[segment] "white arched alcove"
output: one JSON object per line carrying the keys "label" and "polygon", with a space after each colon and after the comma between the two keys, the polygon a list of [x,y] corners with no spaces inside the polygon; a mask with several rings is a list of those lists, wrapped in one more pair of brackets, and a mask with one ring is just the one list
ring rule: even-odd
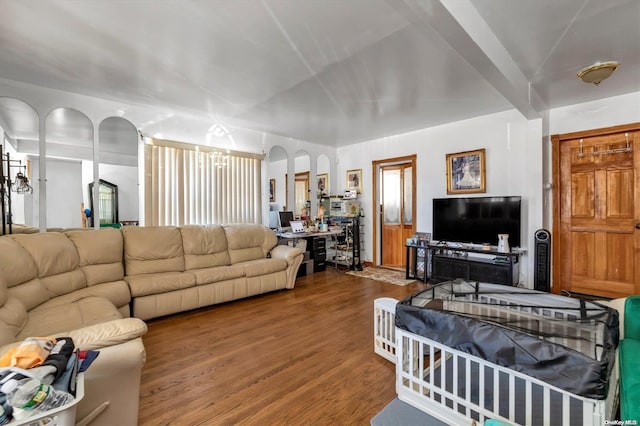
{"label": "white arched alcove", "polygon": [[131,122],[120,117],[108,117],[99,124],[99,148],[98,153],[99,171],[98,175],[100,180],[117,186],[118,201],[117,208],[117,214],[118,222],[131,223],[139,223],[140,201],[140,188],[138,164],[139,145],[139,136],[136,128]]}
{"label": "white arched alcove", "polygon": [[87,115],[73,108],[60,107],[52,110],[46,117],[46,201],[46,228],[81,228],[84,205],[84,191],[93,175],[94,147],[94,133],[93,124]]}
{"label": "white arched alcove", "polygon": [[[10,160],[4,162],[3,176],[9,178],[12,182],[16,182],[16,175],[21,172],[28,180],[31,191],[19,190],[15,186],[5,198],[5,218],[7,219],[5,232],[9,233],[8,224],[9,220],[14,224],[38,227],[39,215],[36,202],[39,190],[37,171],[34,175],[33,165],[37,167],[39,152],[39,117],[35,109],[25,101],[11,97],[0,97],[0,116],[1,140],[3,151],[3,160]],[[11,199],[11,218],[9,214],[9,195]]]}

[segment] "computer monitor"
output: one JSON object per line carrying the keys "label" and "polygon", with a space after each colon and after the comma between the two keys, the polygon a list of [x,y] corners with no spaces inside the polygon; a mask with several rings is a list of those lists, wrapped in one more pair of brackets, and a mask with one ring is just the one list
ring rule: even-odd
{"label": "computer monitor", "polygon": [[279,213],[279,227],[280,231],[286,231],[291,229],[290,221],[294,220],[294,216],[292,211],[282,211],[280,212]]}

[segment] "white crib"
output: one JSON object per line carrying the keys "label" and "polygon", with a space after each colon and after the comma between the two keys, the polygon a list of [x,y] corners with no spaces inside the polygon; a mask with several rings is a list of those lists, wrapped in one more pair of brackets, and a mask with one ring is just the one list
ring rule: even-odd
{"label": "white crib", "polygon": [[[396,366],[396,391],[400,399],[445,422],[458,425],[481,425],[488,419],[496,419],[513,424],[528,425],[601,425],[615,417],[618,400],[619,380],[617,363],[611,369],[607,399],[590,399],[566,391],[536,378],[490,362],[476,356],[452,348],[433,340],[396,327],[393,333],[389,332],[389,322],[395,320],[396,300],[386,299],[376,304],[374,340],[378,348],[393,349]],[[595,342],[600,341],[601,327],[572,321],[562,322],[565,311],[551,307],[542,309],[523,306],[517,294],[485,296],[492,300],[482,300],[483,294],[476,296],[476,300],[490,303],[488,305],[469,303],[454,308],[475,315],[486,315],[526,322],[550,320],[545,326],[550,327],[562,335],[562,327],[571,327],[571,333],[586,338],[574,340],[550,336],[549,340],[581,352],[593,353],[596,358],[603,353]],[[393,361],[386,351],[375,351]],[[395,337],[395,345],[387,343],[390,336]],[[551,306],[555,296],[549,295]],[[444,304],[459,303],[459,301],[449,301]]]}

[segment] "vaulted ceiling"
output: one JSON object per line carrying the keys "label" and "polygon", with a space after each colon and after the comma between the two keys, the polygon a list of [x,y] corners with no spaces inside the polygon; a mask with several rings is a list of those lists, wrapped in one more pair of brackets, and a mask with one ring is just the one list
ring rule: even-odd
{"label": "vaulted ceiling", "polygon": [[[0,77],[138,105],[158,106],[206,116],[214,122],[250,128],[329,146],[339,146],[514,108],[531,119],[545,110],[640,90],[640,1],[636,0],[295,0],[190,0],[162,1],[144,0],[110,1],[45,0],[39,1],[0,0]],[[611,78],[597,86],[578,81],[575,73],[596,61],[618,60],[621,65]]]}

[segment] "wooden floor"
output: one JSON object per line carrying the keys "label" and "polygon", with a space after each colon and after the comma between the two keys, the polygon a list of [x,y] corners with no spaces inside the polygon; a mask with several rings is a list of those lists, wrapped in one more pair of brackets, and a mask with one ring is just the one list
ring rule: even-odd
{"label": "wooden floor", "polygon": [[373,353],[373,300],[379,297],[401,298],[424,287],[417,283],[403,287],[344,274],[329,270],[297,279],[296,288],[147,322],[150,329],[144,338],[147,355],[147,361],[143,371],[139,420],[142,425],[368,425],[371,418],[395,397],[394,365]]}

